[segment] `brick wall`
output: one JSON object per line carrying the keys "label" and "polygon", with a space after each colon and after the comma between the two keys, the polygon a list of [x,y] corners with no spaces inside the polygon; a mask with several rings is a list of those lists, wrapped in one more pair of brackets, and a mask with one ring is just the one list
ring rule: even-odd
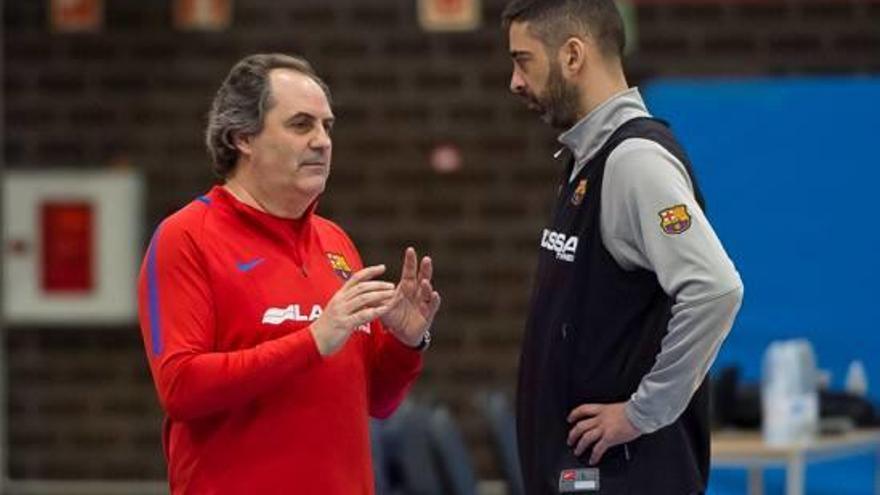
{"label": "brick wall", "polygon": [[[106,26],[100,34],[53,34],[47,30],[44,0],[4,2],[4,160],[13,168],[76,167],[128,164],[145,172],[149,186],[147,223],[149,227],[208,187],[212,180],[201,141],[205,114],[214,91],[233,62],[245,54],[260,51],[298,52],[310,59],[332,87],[338,121],[333,177],[320,209],[350,231],[368,262],[389,262],[396,272],[401,251],[410,242],[433,255],[437,265],[436,285],[444,293],[444,307],[436,326],[437,339],[416,392],[422,397],[451,403],[463,423],[483,475],[494,475],[481,424],[468,398],[482,388],[499,387],[512,392],[518,347],[539,228],[547,212],[556,174],[548,157],[555,148],[553,133],[506,93],[509,71],[504,34],[496,27],[503,0],[484,0],[484,28],[465,34],[424,34],[415,23],[414,0],[372,0],[296,1],[253,0],[236,2],[234,27],[220,34],[175,31],[170,24],[169,1],[106,0]],[[9,469],[14,478],[161,478],[165,472],[159,444],[160,417],[136,328],[36,329],[11,329],[6,336],[9,365]],[[730,75],[817,73],[864,73],[880,71],[880,2],[830,1],[645,5],[637,8],[641,48],[628,62],[632,83],[657,75]],[[458,174],[438,175],[429,169],[427,156],[434,143],[453,142],[463,150],[465,167]]]}

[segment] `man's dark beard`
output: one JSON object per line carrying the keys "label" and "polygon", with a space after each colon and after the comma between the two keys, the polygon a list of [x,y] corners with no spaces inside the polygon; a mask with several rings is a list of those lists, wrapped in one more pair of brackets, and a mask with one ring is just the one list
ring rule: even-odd
{"label": "man's dark beard", "polygon": [[570,128],[578,121],[579,101],[579,94],[575,85],[568,84],[562,76],[561,69],[558,64],[551,64],[545,94],[538,102],[543,112],[541,118],[553,127],[562,130]]}

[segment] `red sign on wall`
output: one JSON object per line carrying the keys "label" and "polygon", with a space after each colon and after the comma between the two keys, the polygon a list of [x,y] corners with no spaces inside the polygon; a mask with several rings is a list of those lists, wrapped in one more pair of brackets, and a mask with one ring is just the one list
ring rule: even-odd
{"label": "red sign on wall", "polygon": [[94,31],[98,30],[103,22],[103,0],[50,0],[50,23],[53,29],[57,31]]}
{"label": "red sign on wall", "polygon": [[461,31],[472,30],[478,27],[481,19],[481,8],[479,0],[418,0],[419,21],[423,29],[430,31]]}
{"label": "red sign on wall", "polygon": [[438,12],[447,15],[455,15],[461,12],[466,5],[464,0],[435,0],[434,3]]}
{"label": "red sign on wall", "polygon": [[42,249],[41,278],[43,291],[48,293],[71,292],[79,293],[92,291],[94,283],[93,278],[93,246],[94,218],[91,204],[83,202],[44,202],[41,207]]}
{"label": "red sign on wall", "polygon": [[232,0],[175,0],[173,8],[173,20],[176,28],[186,30],[212,30],[216,31],[225,29],[231,24],[232,8]]}

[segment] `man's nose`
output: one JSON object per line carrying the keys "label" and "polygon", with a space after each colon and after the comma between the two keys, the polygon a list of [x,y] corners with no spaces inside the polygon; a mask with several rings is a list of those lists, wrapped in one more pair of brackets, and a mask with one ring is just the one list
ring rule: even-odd
{"label": "man's nose", "polygon": [[323,127],[319,126],[317,130],[310,143],[313,148],[318,149],[326,149],[330,147],[332,143],[331,138],[327,130]]}
{"label": "man's nose", "polygon": [[517,94],[521,94],[525,86],[525,82],[524,81],[517,71],[513,71],[510,81],[509,88],[512,93]]}

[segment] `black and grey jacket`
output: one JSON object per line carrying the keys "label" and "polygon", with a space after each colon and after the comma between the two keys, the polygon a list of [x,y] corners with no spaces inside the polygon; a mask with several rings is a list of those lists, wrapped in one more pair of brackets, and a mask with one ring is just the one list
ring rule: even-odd
{"label": "black and grey jacket", "polygon": [[705,490],[709,462],[708,402],[704,377],[732,323],[742,299],[742,282],[704,215],[702,199],[686,156],[665,124],[650,118],[635,88],[608,100],[560,138],[567,148],[561,157],[567,163],[551,224],[542,232],[539,263],[522,352],[517,405],[520,452],[527,493],[535,495],[557,493],[561,471],[588,465],[589,451],[577,460],[566,443],[568,414],[579,404],[625,402],[628,419],[645,434],[630,445],[609,449],[600,465],[600,493],[685,494]]}

